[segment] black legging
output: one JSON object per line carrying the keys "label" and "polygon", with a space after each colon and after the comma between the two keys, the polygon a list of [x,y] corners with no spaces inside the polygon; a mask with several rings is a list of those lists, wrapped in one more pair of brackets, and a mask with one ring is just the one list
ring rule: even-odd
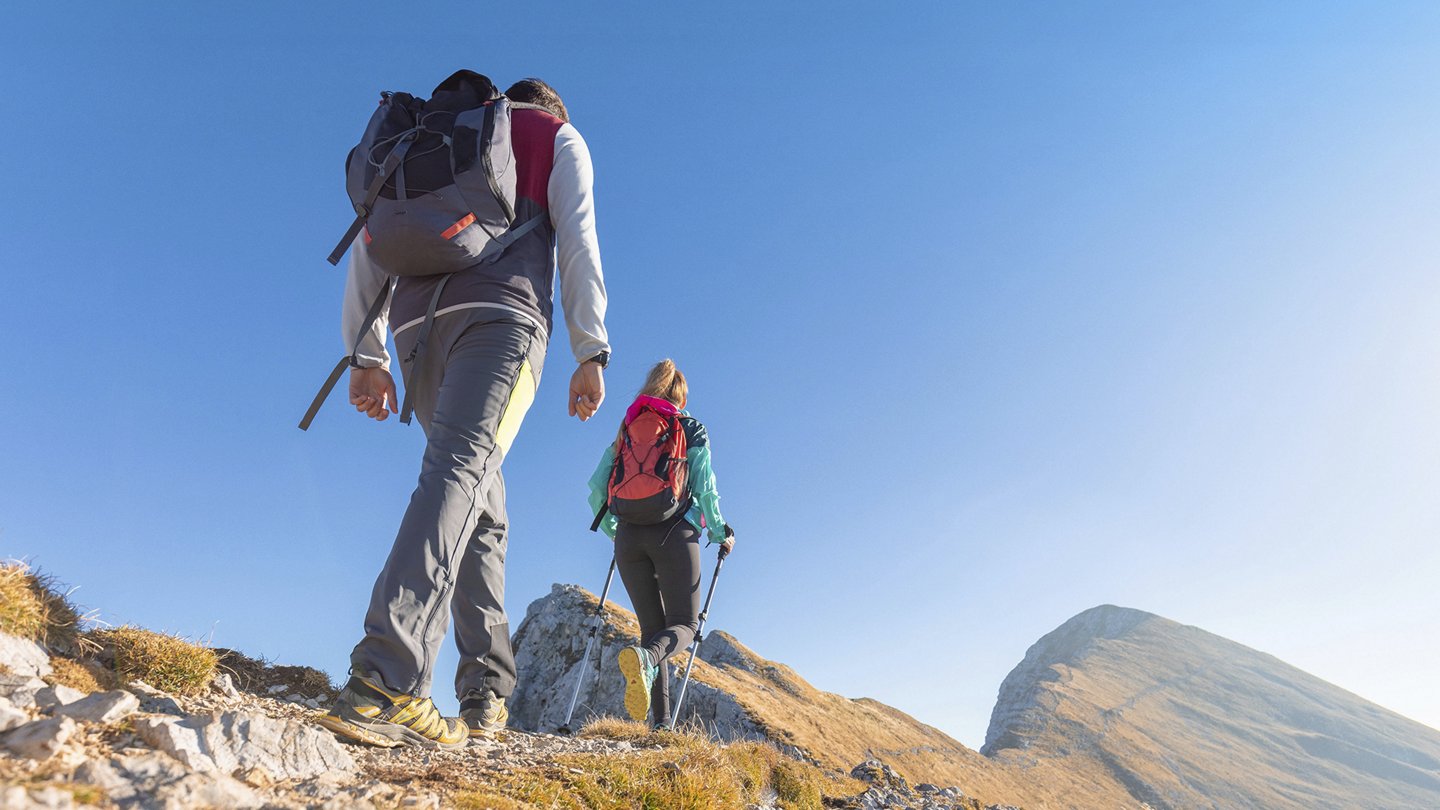
{"label": "black legging", "polygon": [[618,523],[615,541],[615,561],[640,625],[642,646],[660,667],[652,692],[651,716],[656,725],[669,722],[669,668],[666,661],[691,644],[697,631],[700,606],[700,534],[681,513],[665,523],[650,525]]}

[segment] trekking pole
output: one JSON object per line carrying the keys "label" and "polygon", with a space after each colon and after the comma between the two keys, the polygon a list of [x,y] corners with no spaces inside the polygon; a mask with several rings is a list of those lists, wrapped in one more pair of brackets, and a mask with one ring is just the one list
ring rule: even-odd
{"label": "trekking pole", "polygon": [[578,701],[588,665],[588,659],[594,642],[603,623],[602,619],[606,600],[616,569],[616,561],[612,558],[607,576],[593,620],[591,630],[587,640],[574,692],[572,696],[564,723],[559,729],[562,733],[571,734],[570,724]]}
{"label": "trekking pole", "polygon": [[690,656],[686,666],[680,690],[671,715],[671,728],[679,720],[680,714],[694,662],[698,656],[698,651],[703,639],[703,632],[708,613],[720,572],[729,549],[722,544],[704,605],[699,615],[699,624],[690,649]]}

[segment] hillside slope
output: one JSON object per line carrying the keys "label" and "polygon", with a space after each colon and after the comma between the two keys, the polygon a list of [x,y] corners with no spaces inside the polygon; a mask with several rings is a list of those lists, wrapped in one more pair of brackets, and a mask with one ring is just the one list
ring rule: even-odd
{"label": "hillside slope", "polygon": [[1138,610],[1101,606],[1081,613],[1038,641],[1003,683],[982,752],[1042,783],[1057,776],[1089,773],[1155,808],[1221,807],[1308,808],[1440,808],[1440,732],[1391,712],[1269,656],[1218,636]]}
{"label": "hillside slope", "polygon": [[[785,665],[765,660],[724,632],[707,633],[679,721],[697,721],[724,739],[768,739],[803,758],[830,769],[846,771],[856,762],[872,758],[883,760],[911,781],[957,786],[984,804],[1021,805],[1030,810],[1072,807],[1138,808],[1140,804],[1112,780],[1096,779],[1089,774],[1050,773],[1042,784],[1015,768],[993,762],[936,729],[876,700],[848,698],[816,689]],[[521,681],[512,701],[512,724],[529,731],[546,732],[561,728],[573,689],[597,597],[576,585],[554,585],[550,594],[532,603],[513,638]],[[586,680],[572,726],[596,716],[623,716],[622,683],[614,660],[623,646],[635,643],[639,629],[632,614],[611,604],[585,675]]]}

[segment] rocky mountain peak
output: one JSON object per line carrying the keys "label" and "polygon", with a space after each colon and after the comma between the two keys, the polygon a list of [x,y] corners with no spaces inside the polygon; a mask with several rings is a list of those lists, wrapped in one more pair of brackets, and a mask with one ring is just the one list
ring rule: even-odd
{"label": "rocky mountain peak", "polygon": [[982,752],[996,762],[1039,765],[1057,774],[1090,773],[1110,781],[1149,807],[1440,807],[1440,732],[1399,716],[1261,652],[1207,632],[1137,610],[1105,605],[1082,612],[1039,640],[1003,682]]}
{"label": "rocky mountain peak", "polygon": [[1071,666],[1086,656],[1100,641],[1124,638],[1143,625],[1154,622],[1174,623],[1146,611],[1105,604],[1081,612],[1042,637],[1030,647],[1021,663],[1017,665],[1002,683],[982,750],[987,755],[998,749],[1018,745],[1018,738],[1006,734],[1037,701],[1042,684],[1063,677],[1058,667]]}

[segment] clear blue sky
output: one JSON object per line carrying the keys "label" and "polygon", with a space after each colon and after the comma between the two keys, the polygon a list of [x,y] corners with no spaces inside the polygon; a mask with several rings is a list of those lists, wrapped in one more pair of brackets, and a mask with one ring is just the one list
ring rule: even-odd
{"label": "clear blue sky", "polygon": [[741,541],[719,587],[712,622],[833,692],[879,698],[978,746],[1000,681],[1034,640],[1078,611],[1106,601],[1149,610],[1247,643],[1433,726],[1440,725],[1439,667],[1440,371],[1440,170],[1440,7],[1432,3],[1128,3],[880,5],[430,4],[113,4],[8,6],[0,15],[0,63],[8,90],[0,111],[0,303],[8,416],[0,425],[0,555],[28,558],[65,579],[104,619],[178,632],[340,675],[418,468],[420,430],[364,421],[335,398],[306,435],[294,424],[341,348],[337,316],[343,276],[323,259],[349,220],[340,169],[381,89],[427,90],[459,66],[508,81],[541,75],[561,91],[594,156],[615,360],[600,421],[583,425],[563,415],[569,353],[556,341],[537,403],[506,466],[512,525],[508,605],[515,619],[555,581],[599,588],[609,556],[587,531],[584,482],[646,366],[671,355],[692,378],[692,410],[710,426],[724,507]]}

